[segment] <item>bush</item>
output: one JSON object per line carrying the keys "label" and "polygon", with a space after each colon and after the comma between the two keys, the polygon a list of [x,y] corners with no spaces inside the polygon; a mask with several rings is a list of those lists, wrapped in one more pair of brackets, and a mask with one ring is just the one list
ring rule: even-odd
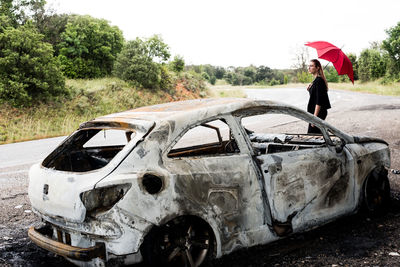
{"label": "bush", "polygon": [[286,84],[288,84],[289,80],[289,76],[288,75],[284,75],[284,79],[283,83]]}
{"label": "bush", "polygon": [[38,101],[43,101],[53,97],[67,93],[65,86],[65,80],[60,70],[57,60],[53,56],[53,50],[51,45],[42,41],[44,36],[38,33],[30,22],[16,29],[7,25],[7,20],[4,16],[0,18],[0,100],[7,102],[14,106],[27,106],[31,105],[33,100]]}
{"label": "bush", "polygon": [[339,82],[339,76],[335,68],[330,66],[325,69],[324,74],[326,78],[327,82],[332,82],[336,83]]}
{"label": "bush", "polygon": [[299,82],[304,83],[311,83],[313,78],[312,79],[312,75],[307,72],[302,71],[297,73],[297,78]]}
{"label": "bush", "polygon": [[208,73],[206,72],[202,72],[201,75],[205,81],[206,80],[209,81],[210,79],[210,77]]}
{"label": "bush", "polygon": [[133,82],[145,88],[151,89],[162,88],[166,86],[163,80],[163,64],[170,56],[168,46],[162,42],[161,38],[157,36],[154,36],[146,40],[141,40],[140,38],[127,42],[118,56],[115,64],[114,71],[115,75],[123,80]]}
{"label": "bush", "polygon": [[179,72],[183,71],[185,64],[183,57],[179,56],[175,56],[173,61],[170,63],[172,70],[179,73]]}
{"label": "bush", "polygon": [[209,82],[213,85],[215,85],[216,81],[216,77],[215,76],[211,76],[209,81],[211,81]]}

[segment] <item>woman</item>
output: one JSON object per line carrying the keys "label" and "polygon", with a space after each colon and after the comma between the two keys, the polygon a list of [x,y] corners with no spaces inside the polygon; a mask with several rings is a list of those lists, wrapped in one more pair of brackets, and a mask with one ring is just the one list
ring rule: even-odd
{"label": "woman", "polygon": [[[316,116],[323,120],[327,117],[327,110],[331,107],[327,91],[328,91],[328,85],[322,69],[321,64],[317,59],[312,59],[308,67],[308,71],[314,76],[313,82],[309,85],[307,89],[309,92],[310,96],[307,108],[307,111],[315,116]],[[321,133],[318,128],[311,124],[310,124],[308,128],[308,133]]]}

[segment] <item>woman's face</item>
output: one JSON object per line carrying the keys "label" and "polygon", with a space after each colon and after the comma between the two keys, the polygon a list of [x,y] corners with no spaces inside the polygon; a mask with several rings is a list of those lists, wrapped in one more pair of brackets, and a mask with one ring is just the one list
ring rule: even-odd
{"label": "woman's face", "polygon": [[310,61],[308,67],[308,72],[314,75],[314,74],[318,73],[318,69],[316,67],[314,62]]}

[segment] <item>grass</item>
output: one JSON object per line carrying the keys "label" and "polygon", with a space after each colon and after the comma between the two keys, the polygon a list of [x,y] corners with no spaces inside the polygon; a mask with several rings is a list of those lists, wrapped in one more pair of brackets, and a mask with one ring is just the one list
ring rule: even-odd
{"label": "grass", "polygon": [[211,97],[217,98],[226,97],[235,97],[242,98],[246,97],[246,95],[243,90],[245,88],[243,87],[227,85],[216,85],[214,86],[210,86],[209,88],[208,95]]}
{"label": "grass", "polygon": [[355,81],[355,84],[349,83],[329,83],[329,88],[334,89],[346,90],[351,91],[359,92],[376,94],[381,95],[400,96],[400,83],[380,84],[382,83],[378,80],[376,81],[361,83],[359,81]]}
{"label": "grass", "polygon": [[82,80],[67,80],[66,84],[75,92],[74,96],[61,102],[48,103],[35,105],[34,107],[17,109],[6,104],[0,105],[0,144],[67,135],[77,129],[80,123],[94,118],[103,115],[127,110],[142,106],[156,104],[178,100],[200,98],[200,92],[193,92],[186,89],[181,86],[174,92],[166,92],[159,90],[149,90],[143,89],[139,90],[125,82],[116,78],[102,78],[104,79]]}

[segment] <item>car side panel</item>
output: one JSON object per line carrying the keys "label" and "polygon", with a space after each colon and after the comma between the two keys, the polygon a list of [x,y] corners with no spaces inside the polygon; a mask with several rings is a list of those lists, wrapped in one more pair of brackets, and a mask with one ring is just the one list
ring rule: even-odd
{"label": "car side panel", "polygon": [[352,168],[351,170],[352,159],[348,157],[346,150],[338,153],[329,147],[322,147],[310,149],[262,155],[257,157],[262,163],[261,166],[265,180],[267,193],[271,207],[272,215],[276,223],[287,223],[292,225],[294,232],[305,230],[326,222],[347,212],[354,201],[353,194],[354,185]]}

